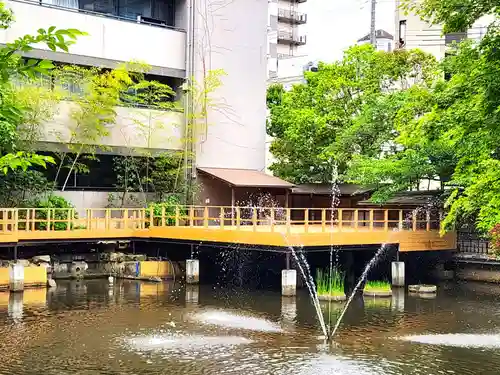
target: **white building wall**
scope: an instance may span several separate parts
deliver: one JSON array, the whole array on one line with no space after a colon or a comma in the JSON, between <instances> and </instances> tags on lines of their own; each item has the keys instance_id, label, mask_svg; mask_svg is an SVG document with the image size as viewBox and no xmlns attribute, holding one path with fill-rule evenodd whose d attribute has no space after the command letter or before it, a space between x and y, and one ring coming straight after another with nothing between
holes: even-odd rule
<instances>
[{"instance_id":1,"label":"white building wall","mask_svg":"<svg viewBox=\"0 0 500 375\"><path fill-rule=\"evenodd\" d=\"M199 167L239 168L259 170L265 170L265 160L266 80L268 72L267 48L268 0L197 0L196 5L196 14L195 47L196 51L195 76L199 82L203 81L204 66L208 69L223 69L227 75L222 78L223 84L213 95L213 106L209 108L207 133L200 136L196 162Z\"/></svg>"},{"instance_id":2,"label":"white building wall","mask_svg":"<svg viewBox=\"0 0 500 375\"><path fill-rule=\"evenodd\" d=\"M70 50L71 54L128 62L132 60L140 61L155 66L184 70L186 65L185 56L186 34L184 30L162 27L153 27L153 26L82 13L76 10L60 9L41 6L37 3L30 3L16 2L6 0L7 6L12 9L15 15L15 22L9 29L0 31L0 43L6 43L26 34L35 34L39 28L47 28L53 25L59 28L72 28L86 32L90 35L80 37ZM49 50L47 46L41 44L38 48Z\"/></svg>"}]
</instances>

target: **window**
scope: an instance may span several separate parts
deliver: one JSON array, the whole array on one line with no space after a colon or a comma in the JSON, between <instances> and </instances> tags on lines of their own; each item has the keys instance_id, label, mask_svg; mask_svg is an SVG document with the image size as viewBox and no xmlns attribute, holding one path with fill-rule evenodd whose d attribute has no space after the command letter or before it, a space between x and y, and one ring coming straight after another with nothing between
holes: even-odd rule
<instances>
[{"instance_id":1,"label":"window","mask_svg":"<svg viewBox=\"0 0 500 375\"><path fill-rule=\"evenodd\" d=\"M401 20L399 23L399 47L401 48L405 46L406 42L406 31L407 21L405 20Z\"/></svg>"}]
</instances>

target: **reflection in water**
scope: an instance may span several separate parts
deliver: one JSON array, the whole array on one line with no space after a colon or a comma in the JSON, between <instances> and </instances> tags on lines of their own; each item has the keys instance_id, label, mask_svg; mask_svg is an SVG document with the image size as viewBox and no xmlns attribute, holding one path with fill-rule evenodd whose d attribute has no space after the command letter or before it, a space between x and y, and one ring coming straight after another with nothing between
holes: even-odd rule
<instances>
[{"instance_id":1,"label":"reflection in water","mask_svg":"<svg viewBox=\"0 0 500 375\"><path fill-rule=\"evenodd\" d=\"M400 295L380 301L357 298L349 308L334 345L319 345L317 318L307 296L300 291L296 299L282 299L279 293L234 291L224 294L202 286L180 287L171 283L149 284L126 280L116 280L112 285L105 279L99 281L59 282L57 288L13 295L0 293L0 374L9 373L20 375L39 373L46 375L146 374L151 375L205 374L340 375L407 375L422 374L498 375L500 364L500 337L494 327L500 326L500 301L497 293L453 284L441 289L434 301ZM339 304L338 309L330 309L333 320L343 305Z\"/></svg>"}]
</instances>

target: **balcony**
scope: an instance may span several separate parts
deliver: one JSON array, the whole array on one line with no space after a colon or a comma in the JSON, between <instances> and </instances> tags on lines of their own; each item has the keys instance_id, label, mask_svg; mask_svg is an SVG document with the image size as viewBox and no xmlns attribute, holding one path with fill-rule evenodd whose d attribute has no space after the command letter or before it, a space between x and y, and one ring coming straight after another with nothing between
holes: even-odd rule
<instances>
[{"instance_id":1,"label":"balcony","mask_svg":"<svg viewBox=\"0 0 500 375\"><path fill-rule=\"evenodd\" d=\"M296 33L288 31L278 31L278 41L279 43L296 45L305 45L306 43L306 35L297 35Z\"/></svg>"},{"instance_id":2,"label":"balcony","mask_svg":"<svg viewBox=\"0 0 500 375\"><path fill-rule=\"evenodd\" d=\"M294 24L305 24L307 21L307 14L299 12L293 10L281 9L282 8L278 9L278 20L280 21L289 23Z\"/></svg>"},{"instance_id":3,"label":"balcony","mask_svg":"<svg viewBox=\"0 0 500 375\"><path fill-rule=\"evenodd\" d=\"M0 43L8 43L21 36L35 33L40 28L46 28L53 25L59 28L72 28L87 32L88 36L78 38L77 43L70 48L70 54L54 54L44 46L40 46L37 52L46 49L41 56L57 60L58 55L64 57L65 62L85 65L85 59L89 60L86 65L95 65L106 66L105 62L110 60L121 62L136 60L146 62L154 67L169 68L177 73L171 75L183 78L185 69L185 54L186 34L184 30L168 26L169 22L163 17L156 18L133 15L126 13L109 12L100 6L103 2L96 0L70 0L68 4L74 3L75 7L67 8L39 2L19 0L5 2L14 13L16 22L9 29L0 31ZM103 61L94 61L99 58Z\"/></svg>"},{"instance_id":4,"label":"balcony","mask_svg":"<svg viewBox=\"0 0 500 375\"><path fill-rule=\"evenodd\" d=\"M147 149L151 151L182 150L183 124L183 113L178 111L162 111L143 108L117 107L116 123L108 126L108 135L99 141L100 145L117 148ZM72 125L71 114L72 102L60 102L58 113L44 128L41 143L59 144L70 142Z\"/></svg>"}]
</instances>

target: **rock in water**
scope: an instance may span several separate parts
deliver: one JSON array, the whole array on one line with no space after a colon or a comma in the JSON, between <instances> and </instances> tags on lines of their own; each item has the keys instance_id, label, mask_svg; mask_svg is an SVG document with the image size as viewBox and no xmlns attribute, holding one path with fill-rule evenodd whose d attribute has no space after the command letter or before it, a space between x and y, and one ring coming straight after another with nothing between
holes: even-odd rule
<instances>
[{"instance_id":1,"label":"rock in water","mask_svg":"<svg viewBox=\"0 0 500 375\"><path fill-rule=\"evenodd\" d=\"M48 279L47 281L47 285L49 288L53 288L57 286L56 281L53 279Z\"/></svg>"}]
</instances>

